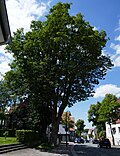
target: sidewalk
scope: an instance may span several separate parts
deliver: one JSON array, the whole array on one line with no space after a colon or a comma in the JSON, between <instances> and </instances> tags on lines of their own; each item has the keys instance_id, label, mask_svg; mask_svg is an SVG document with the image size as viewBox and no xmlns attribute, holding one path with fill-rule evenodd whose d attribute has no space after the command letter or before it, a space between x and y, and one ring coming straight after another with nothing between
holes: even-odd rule
<instances>
[{"instance_id":1,"label":"sidewalk","mask_svg":"<svg viewBox=\"0 0 120 156\"><path fill-rule=\"evenodd\" d=\"M71 153L71 145L69 143L66 148L66 145L63 141L59 146L52 150L50 153L54 153L62 155L64 154L66 156L72 156Z\"/></svg>"},{"instance_id":2,"label":"sidewalk","mask_svg":"<svg viewBox=\"0 0 120 156\"><path fill-rule=\"evenodd\" d=\"M43 152L39 150L29 148L21 150L10 152L2 154L0 155L3 156L76 156L76 154L74 150L73 149L74 145L73 143L69 143L67 147L66 146L65 142L62 142L59 146L52 150L51 151Z\"/></svg>"},{"instance_id":3,"label":"sidewalk","mask_svg":"<svg viewBox=\"0 0 120 156\"><path fill-rule=\"evenodd\" d=\"M64 142L63 141L60 145L51 151L53 153L55 153L66 156L76 156L76 154L73 148L74 148L74 143L70 142L68 144L66 148L66 143Z\"/></svg>"}]
</instances>

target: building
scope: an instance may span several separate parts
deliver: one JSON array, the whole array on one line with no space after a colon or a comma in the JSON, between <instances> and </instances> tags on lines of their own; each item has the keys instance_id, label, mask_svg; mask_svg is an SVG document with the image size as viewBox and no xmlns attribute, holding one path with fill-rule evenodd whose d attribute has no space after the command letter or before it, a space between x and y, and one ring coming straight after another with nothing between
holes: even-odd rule
<instances>
[{"instance_id":1,"label":"building","mask_svg":"<svg viewBox=\"0 0 120 156\"><path fill-rule=\"evenodd\" d=\"M117 124L111 124L112 129L115 142L115 145L120 145L120 123L115 123ZM107 124L106 125L106 136L110 141L112 144L112 139L110 126Z\"/></svg>"},{"instance_id":2,"label":"building","mask_svg":"<svg viewBox=\"0 0 120 156\"><path fill-rule=\"evenodd\" d=\"M0 45L7 44L11 42L11 34L9 24L7 12L5 1L6 0L0 0Z\"/></svg>"},{"instance_id":3,"label":"building","mask_svg":"<svg viewBox=\"0 0 120 156\"><path fill-rule=\"evenodd\" d=\"M114 138L115 142L115 145L120 145L120 119L118 119L115 124L111 124L111 126ZM112 144L112 137L111 132L110 125L106 123L106 136L110 141ZM120 103L120 97L117 101Z\"/></svg>"}]
</instances>

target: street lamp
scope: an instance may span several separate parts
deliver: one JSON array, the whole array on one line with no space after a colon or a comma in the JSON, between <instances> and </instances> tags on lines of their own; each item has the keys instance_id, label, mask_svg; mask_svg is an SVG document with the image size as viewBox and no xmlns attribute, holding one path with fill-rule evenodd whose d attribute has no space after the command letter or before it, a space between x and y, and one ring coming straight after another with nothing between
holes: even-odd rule
<instances>
[{"instance_id":1,"label":"street lamp","mask_svg":"<svg viewBox=\"0 0 120 156\"><path fill-rule=\"evenodd\" d=\"M6 44L11 42L11 36L9 24L7 12L5 1L6 0L0 0L0 45Z\"/></svg>"},{"instance_id":2,"label":"street lamp","mask_svg":"<svg viewBox=\"0 0 120 156\"><path fill-rule=\"evenodd\" d=\"M71 116L71 115L70 111L67 111L66 114L66 129L65 127L66 135L66 148L68 144L67 138L68 126L68 117Z\"/></svg>"}]
</instances>

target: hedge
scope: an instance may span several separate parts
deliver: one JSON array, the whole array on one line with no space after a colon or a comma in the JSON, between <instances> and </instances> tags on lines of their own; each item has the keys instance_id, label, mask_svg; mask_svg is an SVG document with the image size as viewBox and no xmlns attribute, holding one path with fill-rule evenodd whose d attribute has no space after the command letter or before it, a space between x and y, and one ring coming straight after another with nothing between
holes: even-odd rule
<instances>
[{"instance_id":1,"label":"hedge","mask_svg":"<svg viewBox=\"0 0 120 156\"><path fill-rule=\"evenodd\" d=\"M10 129L4 130L6 129L0 129L0 137L1 137L5 136L3 134L6 132L4 131L8 131L8 137L15 137L16 131L17 130Z\"/></svg>"},{"instance_id":2,"label":"hedge","mask_svg":"<svg viewBox=\"0 0 120 156\"><path fill-rule=\"evenodd\" d=\"M29 143L36 142L40 140L39 133L31 130L16 130L16 136L18 141L24 143Z\"/></svg>"}]
</instances>

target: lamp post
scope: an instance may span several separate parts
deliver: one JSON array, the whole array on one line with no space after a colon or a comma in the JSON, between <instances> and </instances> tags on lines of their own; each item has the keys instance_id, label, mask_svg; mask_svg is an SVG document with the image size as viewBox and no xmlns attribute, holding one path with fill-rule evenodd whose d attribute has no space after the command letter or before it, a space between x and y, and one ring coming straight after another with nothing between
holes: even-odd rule
<instances>
[{"instance_id":1,"label":"lamp post","mask_svg":"<svg viewBox=\"0 0 120 156\"><path fill-rule=\"evenodd\" d=\"M11 34L9 24L7 12L5 1L6 0L0 0L0 45L6 44L11 42Z\"/></svg>"}]
</instances>

